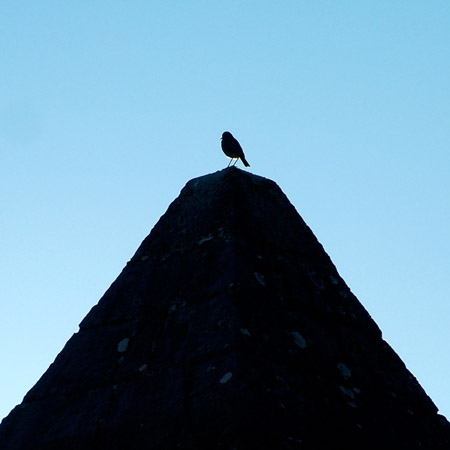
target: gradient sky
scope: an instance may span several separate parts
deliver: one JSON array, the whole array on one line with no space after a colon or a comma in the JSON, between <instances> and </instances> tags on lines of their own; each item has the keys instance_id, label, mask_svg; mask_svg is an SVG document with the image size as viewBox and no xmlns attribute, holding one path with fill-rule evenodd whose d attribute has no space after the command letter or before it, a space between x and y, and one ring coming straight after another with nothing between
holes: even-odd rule
<instances>
[{"instance_id":1,"label":"gradient sky","mask_svg":"<svg viewBox=\"0 0 450 450\"><path fill-rule=\"evenodd\" d=\"M188 180L224 168L228 162L220 149L220 133L229 129L239 140L251 165L249 171L276 181L322 243L344 279L380 327L386 340L396 351L444 415L450 418L450 305L449 301L450 249L450 2L431 1L234 1L113 1L1 0L0 9L0 417L4 417L39 379L89 311L96 303Z\"/></svg>"}]
</instances>

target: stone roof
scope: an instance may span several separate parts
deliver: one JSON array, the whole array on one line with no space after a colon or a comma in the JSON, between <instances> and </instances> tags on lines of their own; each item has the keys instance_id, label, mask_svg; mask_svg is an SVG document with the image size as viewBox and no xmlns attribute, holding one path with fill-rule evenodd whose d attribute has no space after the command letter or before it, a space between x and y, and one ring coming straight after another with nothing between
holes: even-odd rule
<instances>
[{"instance_id":1,"label":"stone roof","mask_svg":"<svg viewBox=\"0 0 450 450\"><path fill-rule=\"evenodd\" d=\"M0 446L1 450L180 449L359 449L363 448L408 449L450 449L450 426L393 349L384 341L380 330L340 276L326 252L275 182L234 168L190 180L105 294L81 322L80 329L68 342L44 375L0 425Z\"/></svg>"}]
</instances>

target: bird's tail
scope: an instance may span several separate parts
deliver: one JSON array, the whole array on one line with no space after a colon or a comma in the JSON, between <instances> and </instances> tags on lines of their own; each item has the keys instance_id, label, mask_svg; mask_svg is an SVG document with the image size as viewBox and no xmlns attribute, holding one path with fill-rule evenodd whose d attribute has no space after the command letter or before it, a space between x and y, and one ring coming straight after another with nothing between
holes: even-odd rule
<instances>
[{"instance_id":1,"label":"bird's tail","mask_svg":"<svg viewBox=\"0 0 450 450\"><path fill-rule=\"evenodd\" d=\"M246 159L244 158L246 157L241 157L242 163L243 161L244 166L249 167L250 167L250 165Z\"/></svg>"}]
</instances>

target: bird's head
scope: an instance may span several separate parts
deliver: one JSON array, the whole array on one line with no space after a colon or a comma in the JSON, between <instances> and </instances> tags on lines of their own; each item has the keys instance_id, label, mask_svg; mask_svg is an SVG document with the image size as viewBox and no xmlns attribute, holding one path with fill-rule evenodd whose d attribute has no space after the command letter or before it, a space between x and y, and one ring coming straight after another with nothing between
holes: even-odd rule
<instances>
[{"instance_id":1,"label":"bird's head","mask_svg":"<svg viewBox=\"0 0 450 450\"><path fill-rule=\"evenodd\" d=\"M222 139L226 138L225 139L232 137L232 134L230 132L226 131L224 132L223 132L221 140Z\"/></svg>"}]
</instances>

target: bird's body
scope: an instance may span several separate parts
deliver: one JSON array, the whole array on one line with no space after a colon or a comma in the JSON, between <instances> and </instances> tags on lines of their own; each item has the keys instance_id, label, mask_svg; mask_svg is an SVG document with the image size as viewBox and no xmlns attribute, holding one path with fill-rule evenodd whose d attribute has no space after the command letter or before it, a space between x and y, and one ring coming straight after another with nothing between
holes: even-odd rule
<instances>
[{"instance_id":1,"label":"bird's body","mask_svg":"<svg viewBox=\"0 0 450 450\"><path fill-rule=\"evenodd\" d=\"M239 158L243 162L244 166L248 167L250 166L246 159L242 148L237 140L233 136L230 132L226 131L222 135L221 145L222 149L226 156L232 159L229 164L230 165L234 158L236 160L234 164L236 164Z\"/></svg>"}]
</instances>

